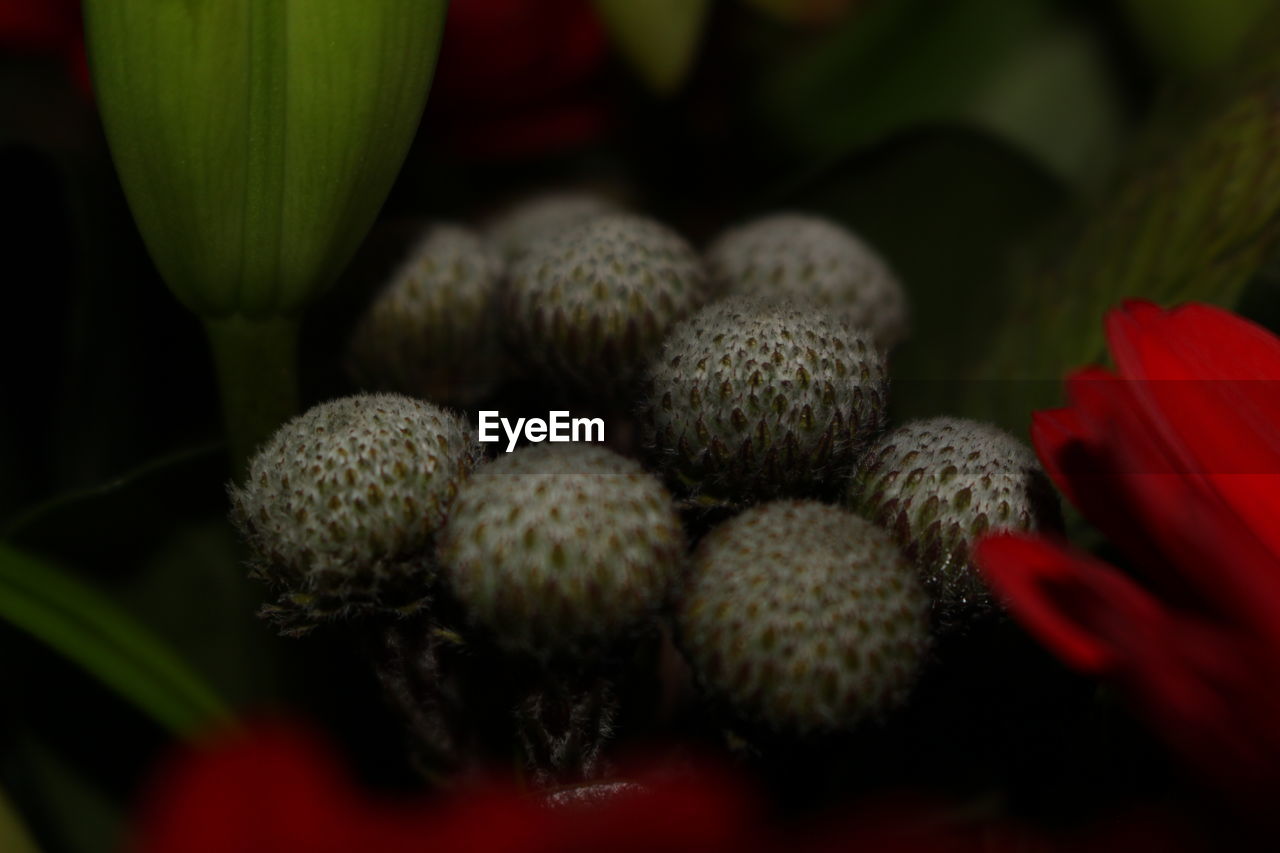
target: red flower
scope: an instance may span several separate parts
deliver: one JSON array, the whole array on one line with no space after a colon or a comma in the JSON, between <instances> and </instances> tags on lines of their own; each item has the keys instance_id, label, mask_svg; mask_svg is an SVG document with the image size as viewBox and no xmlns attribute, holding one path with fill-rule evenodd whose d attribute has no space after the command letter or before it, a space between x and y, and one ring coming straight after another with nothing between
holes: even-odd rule
<instances>
[{"instance_id":1,"label":"red flower","mask_svg":"<svg viewBox=\"0 0 1280 853\"><path fill-rule=\"evenodd\" d=\"M567 789L549 805L546 797L498 784L426 798L395 801L376 800L350 782L325 744L313 734L280 722L224 733L178 756L157 779L140 817L139 830L130 849L143 853L401 853L599 853L704 853L891 851L895 853L974 853L1131 850L1186 851L1202 849L1194 829L1164 813L1142 811L1063 835L1052 835L1000 819L977 820L919 797L895 796L867 803L826 820L785 826L771 821L739 780L706 768L682 775L662 774L598 798L575 796L591 789Z\"/></svg>"},{"instance_id":2,"label":"red flower","mask_svg":"<svg viewBox=\"0 0 1280 853\"><path fill-rule=\"evenodd\" d=\"M448 145L473 157L519 157L549 153L595 139L609 124L607 98L595 87L607 57L608 38L590 0L451 0L438 69L427 112L430 133L442 136Z\"/></svg>"},{"instance_id":3,"label":"red flower","mask_svg":"<svg viewBox=\"0 0 1280 853\"><path fill-rule=\"evenodd\" d=\"M706 771L686 777L673 776L631 787L602 800L549 806L534 796L500 784L434 798L389 802L375 799L351 783L324 742L313 734L278 722L225 733L178 757L158 778L143 809L134 848L143 853L352 853L476 851L482 853L594 853L601 850L641 853L657 851L749 853L757 847L751 797L733 779Z\"/></svg>"},{"instance_id":4,"label":"red flower","mask_svg":"<svg viewBox=\"0 0 1280 853\"><path fill-rule=\"evenodd\" d=\"M53 55L65 64L71 77L87 95L91 91L85 54L79 0L0 0L0 51L20 53Z\"/></svg>"},{"instance_id":5,"label":"red flower","mask_svg":"<svg viewBox=\"0 0 1280 853\"><path fill-rule=\"evenodd\" d=\"M1107 333L1117 372L1088 368L1068 378L1069 408L1035 413L1031 438L1047 471L1066 495L1123 553L1141 574L1140 581L1063 543L1022 535L996 535L979 543L975 558L1020 621L1070 666L1113 682L1167 743L1216 784L1247 803L1272 807L1280 786L1280 338L1227 312L1197 304L1166 312L1148 303L1130 303L1108 316Z\"/></svg>"}]
</instances>

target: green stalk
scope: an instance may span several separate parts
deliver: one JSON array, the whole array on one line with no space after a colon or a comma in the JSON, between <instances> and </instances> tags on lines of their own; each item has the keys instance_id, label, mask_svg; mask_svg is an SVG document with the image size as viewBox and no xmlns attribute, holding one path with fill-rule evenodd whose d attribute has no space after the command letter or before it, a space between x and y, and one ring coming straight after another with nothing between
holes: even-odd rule
<instances>
[{"instance_id":1,"label":"green stalk","mask_svg":"<svg viewBox=\"0 0 1280 853\"><path fill-rule=\"evenodd\" d=\"M256 448L284 422L297 413L299 402L297 374L299 321L293 317L253 318L233 314L229 317L205 319L205 326L210 341L221 394L224 421L235 479L240 481L247 470L247 464Z\"/></svg>"}]
</instances>

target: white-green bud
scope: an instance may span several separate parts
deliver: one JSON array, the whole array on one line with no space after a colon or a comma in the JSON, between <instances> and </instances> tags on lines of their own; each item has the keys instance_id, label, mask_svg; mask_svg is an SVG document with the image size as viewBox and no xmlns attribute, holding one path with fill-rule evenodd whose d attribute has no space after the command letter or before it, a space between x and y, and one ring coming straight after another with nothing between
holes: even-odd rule
<instances>
[{"instance_id":1,"label":"white-green bud","mask_svg":"<svg viewBox=\"0 0 1280 853\"><path fill-rule=\"evenodd\" d=\"M279 593L278 602L265 610L287 633L302 633L321 621L381 610L408 612L421 605L434 572L431 551L437 531L443 524L459 487L480 458L480 447L464 418L431 404L391 393L350 396L321 404L284 424L253 456L243 486L231 486L232 516L248 544L253 572Z\"/></svg>"}]
</instances>

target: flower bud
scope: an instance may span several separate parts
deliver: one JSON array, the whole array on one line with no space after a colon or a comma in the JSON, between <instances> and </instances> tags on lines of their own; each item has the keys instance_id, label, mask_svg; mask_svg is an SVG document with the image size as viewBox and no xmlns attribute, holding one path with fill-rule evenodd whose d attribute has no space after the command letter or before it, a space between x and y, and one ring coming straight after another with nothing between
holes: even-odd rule
<instances>
[{"instance_id":1,"label":"flower bud","mask_svg":"<svg viewBox=\"0 0 1280 853\"><path fill-rule=\"evenodd\" d=\"M375 612L410 613L422 607L435 571L431 553L437 530L443 526L459 487L482 456L464 417L429 403L394 394L368 394L342 398L318 405L283 425L251 460L244 485L231 487L232 518L246 540L254 575L269 584L279 597L262 612L286 634L303 634L319 623Z\"/></svg>"},{"instance_id":2,"label":"flower bud","mask_svg":"<svg viewBox=\"0 0 1280 853\"><path fill-rule=\"evenodd\" d=\"M185 305L206 317L266 317L295 313L336 277L375 218L413 138L430 83L443 23L445 0L271 0L89 0L85 4L87 34L96 93L113 158L138 227L161 274Z\"/></svg>"},{"instance_id":3,"label":"flower bud","mask_svg":"<svg viewBox=\"0 0 1280 853\"><path fill-rule=\"evenodd\" d=\"M635 462L600 447L580 444L530 446L492 462L463 485L438 542L438 559L449 587L471 620L492 632L496 641L506 649L542 657L588 657L652 620L680 572L686 539L667 490Z\"/></svg>"},{"instance_id":4,"label":"flower bud","mask_svg":"<svg viewBox=\"0 0 1280 853\"><path fill-rule=\"evenodd\" d=\"M652 461L681 491L707 505L744 505L777 497L817 497L844 480L884 422L888 396L887 364L868 331L854 328L828 310L808 305L770 303L739 297L712 304L677 326L663 343L646 376L640 415Z\"/></svg>"},{"instance_id":5,"label":"flower bud","mask_svg":"<svg viewBox=\"0 0 1280 853\"><path fill-rule=\"evenodd\" d=\"M1008 433L986 423L946 417L912 421L881 437L867 452L849 486L847 502L851 508L888 530L915 564L932 598L936 622L943 628L962 626L990 612L996 605L969 553L974 543L988 532L1002 530L1053 530L1061 527L1060 512L1054 492L1032 451Z\"/></svg>"},{"instance_id":6,"label":"flower bud","mask_svg":"<svg viewBox=\"0 0 1280 853\"><path fill-rule=\"evenodd\" d=\"M703 689L725 702L738 715L778 732L803 734L851 729L866 719L877 718L904 704L916 679L928 644L927 595L909 564L888 533L842 509L808 501L778 501L750 509L714 529L697 547L675 615L681 644Z\"/></svg>"}]
</instances>

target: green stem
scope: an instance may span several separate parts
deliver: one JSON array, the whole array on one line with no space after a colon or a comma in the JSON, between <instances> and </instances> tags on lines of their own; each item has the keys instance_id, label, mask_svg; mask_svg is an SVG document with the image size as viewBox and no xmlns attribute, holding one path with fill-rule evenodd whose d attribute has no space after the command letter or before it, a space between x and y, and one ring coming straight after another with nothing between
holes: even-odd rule
<instances>
[{"instance_id":1,"label":"green stem","mask_svg":"<svg viewBox=\"0 0 1280 853\"><path fill-rule=\"evenodd\" d=\"M297 358L299 321L293 317L255 319L235 315L223 318L206 319L205 324L212 348L221 394L224 420L235 478L241 480L253 451L298 410Z\"/></svg>"}]
</instances>

